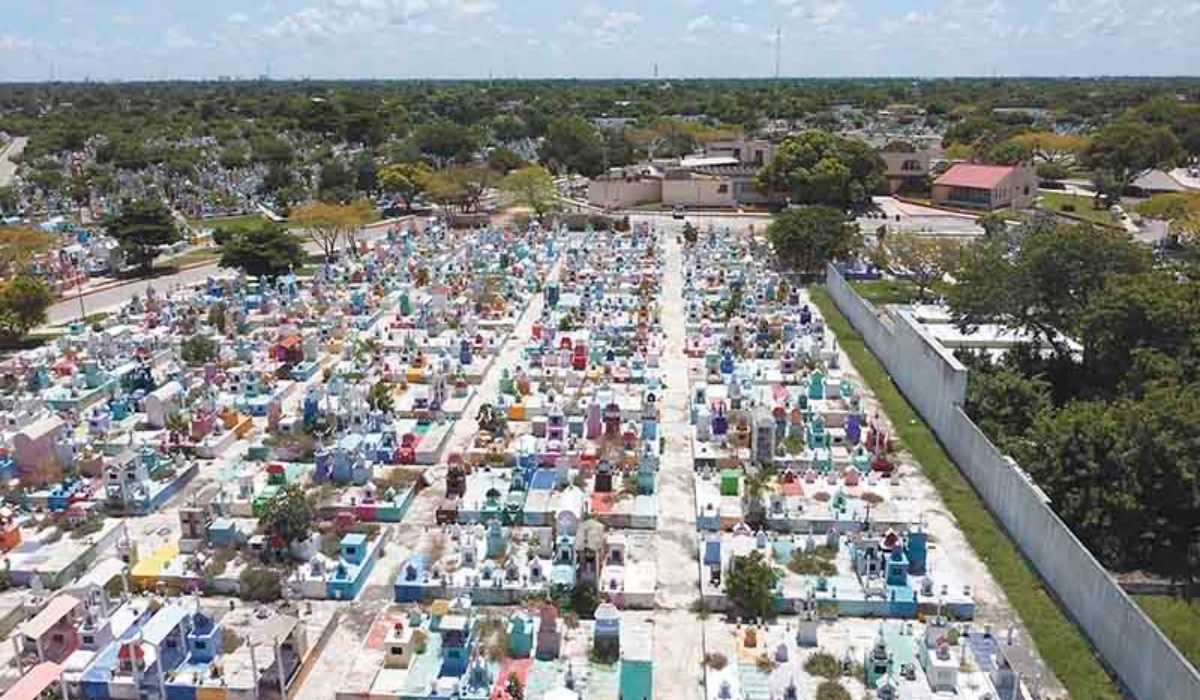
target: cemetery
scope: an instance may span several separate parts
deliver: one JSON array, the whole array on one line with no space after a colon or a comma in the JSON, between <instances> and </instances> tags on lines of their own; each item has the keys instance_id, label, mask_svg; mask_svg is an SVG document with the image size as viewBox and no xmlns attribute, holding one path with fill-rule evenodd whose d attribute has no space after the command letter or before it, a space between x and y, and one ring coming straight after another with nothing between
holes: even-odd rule
<instances>
[{"instance_id":1,"label":"cemetery","mask_svg":"<svg viewBox=\"0 0 1200 700\"><path fill-rule=\"evenodd\" d=\"M653 695L652 632L647 624L629 618L611 605L599 606L592 621L565 620L551 604L499 609L481 608L465 598L437 599L424 606L401 606L385 609L376 617L337 697L341 700L356 698L498 698L517 697L510 691L515 684L525 697L558 700L638 698Z\"/></svg>"}]
</instances>

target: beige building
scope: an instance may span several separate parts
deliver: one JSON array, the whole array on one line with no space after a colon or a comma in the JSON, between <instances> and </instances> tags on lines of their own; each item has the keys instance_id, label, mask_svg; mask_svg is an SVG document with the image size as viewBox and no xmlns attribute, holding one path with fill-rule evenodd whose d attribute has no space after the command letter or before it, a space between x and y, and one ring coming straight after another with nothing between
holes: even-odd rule
<instances>
[{"instance_id":1,"label":"beige building","mask_svg":"<svg viewBox=\"0 0 1200 700\"><path fill-rule=\"evenodd\" d=\"M885 175L888 183L889 194L895 194L901 191L928 191L928 177L930 173L931 155L929 151L880 151L879 155L886 165Z\"/></svg>"},{"instance_id":2,"label":"beige building","mask_svg":"<svg viewBox=\"0 0 1200 700\"><path fill-rule=\"evenodd\" d=\"M1023 166L1004 166L961 163L954 165L934 182L932 196L937 205L986 210L990 211L1003 208L1025 209L1033 207L1037 196L1038 179L1030 168Z\"/></svg>"},{"instance_id":3,"label":"beige building","mask_svg":"<svg viewBox=\"0 0 1200 700\"><path fill-rule=\"evenodd\" d=\"M705 147L705 156L709 158L717 158L721 157L732 158L742 165L761 167L769 163L775 156L778 146L765 139L750 139L741 138L731 140L715 141L708 143Z\"/></svg>"},{"instance_id":4,"label":"beige building","mask_svg":"<svg viewBox=\"0 0 1200 700\"><path fill-rule=\"evenodd\" d=\"M734 189L731 179L725 176L700 173L685 169L669 171L662 183L662 201L665 205L695 208L723 208L735 206Z\"/></svg>"},{"instance_id":5,"label":"beige building","mask_svg":"<svg viewBox=\"0 0 1200 700\"><path fill-rule=\"evenodd\" d=\"M622 209L645 203L656 202L663 200L663 176L653 168L644 167L633 169L615 169L588 182L588 201L591 205L608 209Z\"/></svg>"}]
</instances>

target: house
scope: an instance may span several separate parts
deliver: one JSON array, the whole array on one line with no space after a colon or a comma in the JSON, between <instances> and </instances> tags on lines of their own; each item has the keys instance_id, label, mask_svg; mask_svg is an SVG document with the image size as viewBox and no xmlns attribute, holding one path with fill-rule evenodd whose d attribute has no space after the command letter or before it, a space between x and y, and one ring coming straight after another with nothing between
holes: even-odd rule
<instances>
[{"instance_id":1,"label":"house","mask_svg":"<svg viewBox=\"0 0 1200 700\"><path fill-rule=\"evenodd\" d=\"M888 183L888 194L895 194L902 191L926 191L928 187L927 179L930 174L931 152L918 150L909 148L886 149L879 151L879 155L886 165L885 176Z\"/></svg>"},{"instance_id":2,"label":"house","mask_svg":"<svg viewBox=\"0 0 1200 700\"><path fill-rule=\"evenodd\" d=\"M760 168L770 163L775 156L778 146L774 143L765 139L747 139L743 137L735 139L715 141L705 144L705 157L721 157L734 159L738 164Z\"/></svg>"},{"instance_id":3,"label":"house","mask_svg":"<svg viewBox=\"0 0 1200 700\"><path fill-rule=\"evenodd\" d=\"M939 205L991 211L1008 207L1023 209L1033 207L1037 194L1037 177L1030 168L1023 166L1006 166L957 163L935 180L933 187L933 201Z\"/></svg>"}]
</instances>

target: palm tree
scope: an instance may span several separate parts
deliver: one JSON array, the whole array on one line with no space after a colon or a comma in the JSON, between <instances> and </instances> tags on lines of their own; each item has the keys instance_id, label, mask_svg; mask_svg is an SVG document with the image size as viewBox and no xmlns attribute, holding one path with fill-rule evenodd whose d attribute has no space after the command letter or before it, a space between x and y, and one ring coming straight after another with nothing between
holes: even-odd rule
<instances>
[{"instance_id":1,"label":"palm tree","mask_svg":"<svg viewBox=\"0 0 1200 700\"><path fill-rule=\"evenodd\" d=\"M746 470L743 477L743 501L745 515L744 519L748 524L761 525L765 523L766 513L764 498L772 489L778 476L778 470L773 464L761 463L752 470Z\"/></svg>"}]
</instances>

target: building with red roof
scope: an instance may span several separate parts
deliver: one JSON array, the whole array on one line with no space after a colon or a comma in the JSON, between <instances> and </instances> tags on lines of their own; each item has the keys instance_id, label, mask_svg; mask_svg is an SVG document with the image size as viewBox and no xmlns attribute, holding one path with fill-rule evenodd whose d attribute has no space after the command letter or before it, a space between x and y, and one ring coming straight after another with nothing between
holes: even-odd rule
<instances>
[{"instance_id":1,"label":"building with red roof","mask_svg":"<svg viewBox=\"0 0 1200 700\"><path fill-rule=\"evenodd\" d=\"M1032 207L1037 197L1037 177L1027 166L1005 166L964 163L957 163L935 180L932 191L934 203L945 206L978 209L990 211L1003 208L1023 209Z\"/></svg>"}]
</instances>

